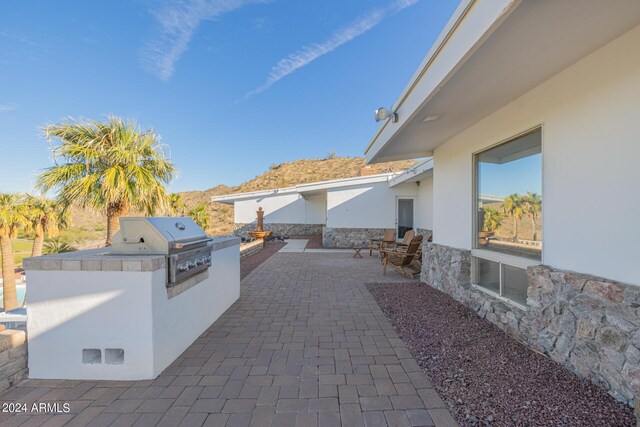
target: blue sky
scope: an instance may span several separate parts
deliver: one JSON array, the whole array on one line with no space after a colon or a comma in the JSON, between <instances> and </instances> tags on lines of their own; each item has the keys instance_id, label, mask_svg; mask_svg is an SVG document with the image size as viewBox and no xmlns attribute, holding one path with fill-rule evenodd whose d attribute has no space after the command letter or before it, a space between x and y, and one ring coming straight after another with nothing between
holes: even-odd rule
<instances>
[{"instance_id":1,"label":"blue sky","mask_svg":"<svg viewBox=\"0 0 640 427\"><path fill-rule=\"evenodd\" d=\"M109 114L135 119L145 128L154 128L171 148L171 156L179 170L179 177L171 184L171 191L209 188L218 184L236 185L267 170L269 164L299 159L323 157L332 150L343 156L360 156L376 128L372 111L379 106L389 106L398 96L457 6L457 0L300 0L66 1L26 1L0 3L0 192L30 191L35 174L52 164L47 145L38 130L43 124L71 117L102 118Z\"/></svg>"},{"instance_id":2,"label":"blue sky","mask_svg":"<svg viewBox=\"0 0 640 427\"><path fill-rule=\"evenodd\" d=\"M479 193L483 195L489 195L505 197L515 193L522 195L531 192L540 195L542 194L542 154L537 154L503 164L483 163L478 164L480 168Z\"/></svg>"}]
</instances>

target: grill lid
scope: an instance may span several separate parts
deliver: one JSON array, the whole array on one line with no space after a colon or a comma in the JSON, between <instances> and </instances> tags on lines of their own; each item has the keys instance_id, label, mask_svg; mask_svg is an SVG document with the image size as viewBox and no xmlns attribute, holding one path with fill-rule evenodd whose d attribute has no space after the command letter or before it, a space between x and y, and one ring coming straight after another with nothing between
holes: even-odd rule
<instances>
[{"instance_id":1,"label":"grill lid","mask_svg":"<svg viewBox=\"0 0 640 427\"><path fill-rule=\"evenodd\" d=\"M178 251L188 246L202 243L204 244L210 240L202 229L190 217L120 217L120 229L113 238L112 254L167 254Z\"/></svg>"}]
</instances>

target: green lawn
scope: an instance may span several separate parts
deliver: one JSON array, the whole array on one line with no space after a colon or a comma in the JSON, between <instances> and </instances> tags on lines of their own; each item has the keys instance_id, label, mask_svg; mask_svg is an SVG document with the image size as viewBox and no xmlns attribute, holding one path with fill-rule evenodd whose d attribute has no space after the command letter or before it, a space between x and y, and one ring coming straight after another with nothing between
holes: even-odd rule
<instances>
[{"instance_id":1,"label":"green lawn","mask_svg":"<svg viewBox=\"0 0 640 427\"><path fill-rule=\"evenodd\" d=\"M105 232L102 230L90 230L83 228L78 229L72 229L62 230L60 233L60 237L62 241L67 242L72 246L76 247L86 241L100 239L104 238ZM23 259L30 256L31 254L33 243L32 239L34 235L25 234L21 234L18 239L14 239L12 243L14 255L14 260L16 268L21 267ZM2 262L0 259L0 267L2 266Z\"/></svg>"},{"instance_id":2,"label":"green lawn","mask_svg":"<svg viewBox=\"0 0 640 427\"><path fill-rule=\"evenodd\" d=\"M33 244L33 242L29 240L17 239L12 240L12 244L14 255L14 261L16 267L21 267L23 259L30 256ZM2 265L2 260L0 260L0 268Z\"/></svg>"},{"instance_id":3,"label":"green lawn","mask_svg":"<svg viewBox=\"0 0 640 427\"><path fill-rule=\"evenodd\" d=\"M88 240L92 240L104 238L106 233L102 230L89 230L85 228L78 229L68 229L60 231L60 238L64 241L69 243L72 245L77 245L82 243Z\"/></svg>"}]
</instances>

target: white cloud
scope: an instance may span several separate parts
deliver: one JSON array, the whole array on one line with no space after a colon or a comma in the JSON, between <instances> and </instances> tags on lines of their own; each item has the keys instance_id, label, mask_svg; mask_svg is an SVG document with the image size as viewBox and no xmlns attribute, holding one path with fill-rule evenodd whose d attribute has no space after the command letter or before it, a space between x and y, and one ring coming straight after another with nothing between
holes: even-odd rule
<instances>
[{"instance_id":1,"label":"white cloud","mask_svg":"<svg viewBox=\"0 0 640 427\"><path fill-rule=\"evenodd\" d=\"M272 69L263 85L245 95L243 99L246 99L256 94L263 92L280 80L288 75L312 62L318 58L326 54L331 52L344 44L369 31L381 22L386 16L416 4L419 0L396 0L384 9L376 9L358 18L354 21L346 26L337 30L325 41L304 46L299 50L280 60Z\"/></svg>"},{"instance_id":2,"label":"white cloud","mask_svg":"<svg viewBox=\"0 0 640 427\"><path fill-rule=\"evenodd\" d=\"M6 104L0 104L0 113L16 110L18 107L18 105L14 103L8 103Z\"/></svg>"},{"instance_id":3,"label":"white cloud","mask_svg":"<svg viewBox=\"0 0 640 427\"><path fill-rule=\"evenodd\" d=\"M267 3L272 0L187 0L185 1L164 3L164 6L152 12L159 26L159 31L153 38L144 45L141 54L141 58L144 68L164 81L169 80L174 73L176 63L187 49L195 31L203 21L212 20L224 14L251 4Z\"/></svg>"}]
</instances>

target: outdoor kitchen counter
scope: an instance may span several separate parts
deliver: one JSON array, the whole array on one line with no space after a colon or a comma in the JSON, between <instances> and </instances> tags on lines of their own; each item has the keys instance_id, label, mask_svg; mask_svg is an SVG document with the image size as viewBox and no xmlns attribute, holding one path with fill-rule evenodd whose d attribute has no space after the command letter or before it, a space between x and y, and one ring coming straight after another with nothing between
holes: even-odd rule
<instances>
[{"instance_id":1,"label":"outdoor kitchen counter","mask_svg":"<svg viewBox=\"0 0 640 427\"><path fill-rule=\"evenodd\" d=\"M166 268L166 259L164 255L112 255L109 247L48 255L32 258L24 258L23 263L25 270L52 270L75 271L141 271L148 272ZM213 239L211 246L213 252L236 245L240 245L240 239L235 237L220 237Z\"/></svg>"},{"instance_id":2,"label":"outdoor kitchen counter","mask_svg":"<svg viewBox=\"0 0 640 427\"><path fill-rule=\"evenodd\" d=\"M236 238L218 238L211 242L211 266L178 283L169 283L167 255L112 255L110 248L80 251L26 259L24 263L27 281L27 328L29 339L29 377L49 379L118 380L139 380L154 379L165 369L240 297L240 240Z\"/></svg>"}]
</instances>

